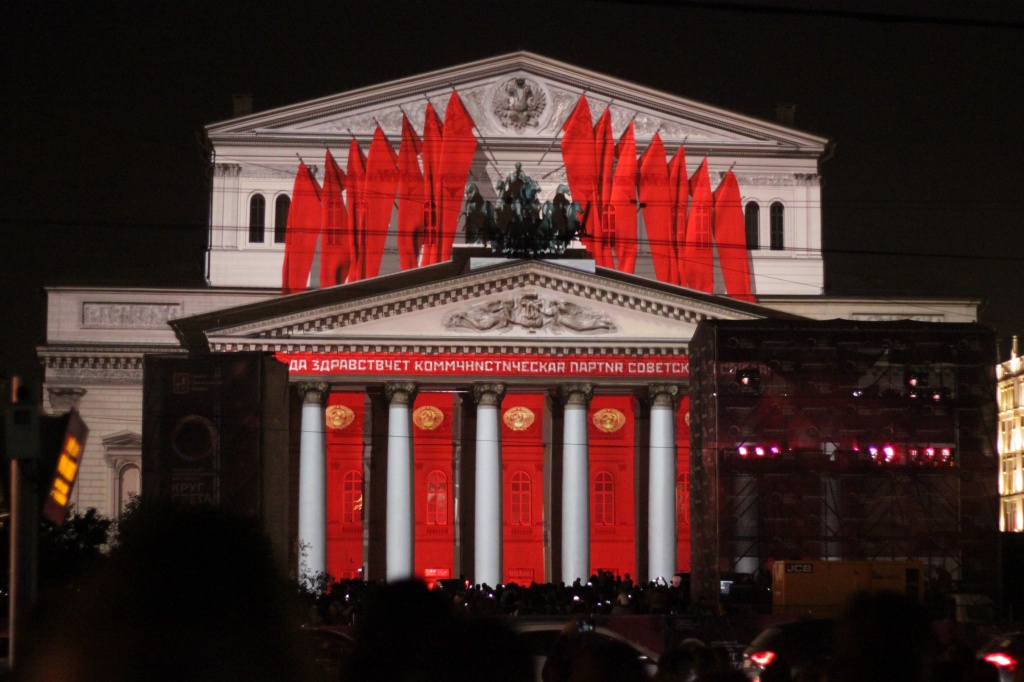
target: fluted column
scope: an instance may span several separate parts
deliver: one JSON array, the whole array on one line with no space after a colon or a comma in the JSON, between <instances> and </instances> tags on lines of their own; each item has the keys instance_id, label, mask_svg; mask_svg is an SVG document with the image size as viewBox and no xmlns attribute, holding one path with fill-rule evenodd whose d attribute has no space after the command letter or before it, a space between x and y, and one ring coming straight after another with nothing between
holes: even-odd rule
<instances>
[{"instance_id":1,"label":"fluted column","mask_svg":"<svg viewBox=\"0 0 1024 682\"><path fill-rule=\"evenodd\" d=\"M651 405L650 422L649 490L648 525L649 532L648 547L648 569L650 579L664 578L667 582L677 570L677 528L676 505L677 458L675 436L676 421L675 413L680 393L680 386L672 384L652 384L647 388Z\"/></svg>"},{"instance_id":2,"label":"fluted column","mask_svg":"<svg viewBox=\"0 0 1024 682\"><path fill-rule=\"evenodd\" d=\"M298 505L299 537L299 577L311 577L326 571L326 450L324 402L329 386L325 383L303 383L298 386L302 399L300 445L299 497Z\"/></svg>"},{"instance_id":3,"label":"fluted column","mask_svg":"<svg viewBox=\"0 0 1024 682\"><path fill-rule=\"evenodd\" d=\"M501 449L500 406L505 393L505 386L501 384L474 384L473 392L477 408L475 495L475 553L474 558L475 570L474 583L493 585L503 582L502 470Z\"/></svg>"},{"instance_id":4,"label":"fluted column","mask_svg":"<svg viewBox=\"0 0 1024 682\"><path fill-rule=\"evenodd\" d=\"M413 492L413 458L411 416L411 409L417 389L415 383L387 383L384 388L389 404L387 467L386 559L386 578L389 582L413 577L414 570Z\"/></svg>"},{"instance_id":5,"label":"fluted column","mask_svg":"<svg viewBox=\"0 0 1024 682\"><path fill-rule=\"evenodd\" d=\"M562 526L562 570L564 583L569 584L578 578L585 582L590 574L589 529L589 476L587 412L594 391L589 383L560 385L560 396L564 404L563 438L562 497L563 503Z\"/></svg>"}]
</instances>

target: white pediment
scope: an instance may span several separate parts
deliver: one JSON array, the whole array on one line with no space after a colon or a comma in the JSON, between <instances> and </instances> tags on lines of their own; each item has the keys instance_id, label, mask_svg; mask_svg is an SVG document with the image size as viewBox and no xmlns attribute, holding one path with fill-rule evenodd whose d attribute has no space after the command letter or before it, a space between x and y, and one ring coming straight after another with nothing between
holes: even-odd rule
<instances>
[{"instance_id":1,"label":"white pediment","mask_svg":"<svg viewBox=\"0 0 1024 682\"><path fill-rule=\"evenodd\" d=\"M343 285L318 293L316 304L307 308L301 304L306 294L295 295L296 305L283 313L283 299L272 314L262 316L257 306L244 318L218 328L206 328L205 333L212 350L256 350L279 351L360 349L365 350L503 347L547 349L608 348L646 350L684 350L700 319L752 319L773 315L772 311L752 305L602 270L591 272L548 261L509 261L506 265L492 266L453 277L387 290L389 281L399 276L387 276L376 279L384 293L351 297L352 285Z\"/></svg>"},{"instance_id":2,"label":"white pediment","mask_svg":"<svg viewBox=\"0 0 1024 682\"><path fill-rule=\"evenodd\" d=\"M422 130L428 100L442 118L451 93L456 90L476 124L480 136L495 144L508 140L554 140L582 94L586 94L594 120L610 108L614 135L619 136L632 120L640 145L658 132L668 147L684 144L711 147L801 149L816 156L824 150L825 139L707 105L526 52L518 52L210 125L206 131L215 144L259 138L260 142L346 144L350 137L369 138L378 124L393 141L400 138L402 116L407 116L418 132Z\"/></svg>"}]
</instances>

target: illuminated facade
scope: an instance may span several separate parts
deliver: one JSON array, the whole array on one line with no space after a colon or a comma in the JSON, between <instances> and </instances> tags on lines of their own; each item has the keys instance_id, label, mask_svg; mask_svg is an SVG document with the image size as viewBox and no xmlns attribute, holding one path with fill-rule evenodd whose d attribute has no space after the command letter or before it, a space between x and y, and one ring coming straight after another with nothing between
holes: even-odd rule
<instances>
[{"instance_id":1,"label":"illuminated facade","mask_svg":"<svg viewBox=\"0 0 1024 682\"><path fill-rule=\"evenodd\" d=\"M271 352L288 366L291 413L288 451L290 498L279 554L291 568L373 578L466 576L480 582L574 579L601 568L646 578L689 567L687 476L688 342L699 321L798 317L975 322L978 301L959 299L888 300L824 295L819 170L828 140L527 53L516 53L210 125L212 187L206 288L186 289L61 287L49 289L47 340L40 349L52 411L78 406L92 431L75 494L78 505L113 515L145 477L142 467L143 357L148 353ZM575 201L585 199L566 139L569 130L617 142L592 187L587 238L557 257L518 259L487 251L485 241L467 238L462 200L467 180L488 202L497 203L517 168L537 183L538 203L557 202L567 184ZM464 111L462 140L475 144L464 175L437 168L436 200L419 198L416 233L404 232L403 191L384 196L388 183L427 173L429 141L455 140L454 93ZM305 232L298 221L297 155L323 201L308 252L295 245ZM742 244L725 244L719 200L734 181ZM746 279L737 294L738 249ZM341 246L352 233L363 235L348 251ZM332 173L345 191L331 196ZM402 157L407 139L416 153Z\"/></svg>"},{"instance_id":2,"label":"illuminated facade","mask_svg":"<svg viewBox=\"0 0 1024 682\"><path fill-rule=\"evenodd\" d=\"M1007 532L1024 532L1024 363L1018 355L1017 337L1015 335L1010 359L997 366L999 424L997 441L1000 463L998 486L1000 497L1000 530Z\"/></svg>"}]
</instances>

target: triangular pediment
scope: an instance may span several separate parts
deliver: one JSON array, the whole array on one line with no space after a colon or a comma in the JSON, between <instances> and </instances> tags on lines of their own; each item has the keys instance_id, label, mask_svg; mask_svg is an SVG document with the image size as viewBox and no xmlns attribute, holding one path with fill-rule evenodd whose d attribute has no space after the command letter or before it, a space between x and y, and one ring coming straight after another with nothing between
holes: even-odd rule
<instances>
[{"instance_id":1,"label":"triangular pediment","mask_svg":"<svg viewBox=\"0 0 1024 682\"><path fill-rule=\"evenodd\" d=\"M455 263L377 278L371 283L358 283L284 297L272 301L174 321L182 336L215 351L321 352L461 349L467 353L499 348L525 352L590 352L602 348L640 352L684 352L697 324L704 319L754 319L779 315L770 309L592 266L592 261L482 261L474 268L454 273Z\"/></svg>"},{"instance_id":2,"label":"triangular pediment","mask_svg":"<svg viewBox=\"0 0 1024 682\"><path fill-rule=\"evenodd\" d=\"M740 153L785 153L818 157L824 150L827 140L785 127L662 92L528 52L517 52L256 114L209 126L206 131L214 144L245 143L248 139L262 145L274 143L343 146L354 136L368 140L378 124L394 142L400 138L402 116L407 116L417 131L422 131L426 105L429 100L442 117L453 89L457 91L477 126L477 134L491 145L518 141L551 144L582 94L587 96L595 122L605 109L610 109L614 135L620 136L630 121L634 122L638 142L642 147L657 132L669 148L685 144L712 154L715 147Z\"/></svg>"}]
</instances>

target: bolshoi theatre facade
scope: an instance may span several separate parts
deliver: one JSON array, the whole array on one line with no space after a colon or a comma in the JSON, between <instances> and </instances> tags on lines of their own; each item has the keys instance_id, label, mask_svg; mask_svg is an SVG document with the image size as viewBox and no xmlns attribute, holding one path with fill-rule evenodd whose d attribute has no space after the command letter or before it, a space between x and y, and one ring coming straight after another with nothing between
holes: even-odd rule
<instances>
[{"instance_id":1,"label":"bolshoi theatre facade","mask_svg":"<svg viewBox=\"0 0 1024 682\"><path fill-rule=\"evenodd\" d=\"M258 514L268 529L282 565L295 572L375 579L462 577L480 583L584 580L598 568L651 580L690 566L689 341L701 320L813 319L975 321L978 301L959 299L890 300L826 295L822 243L820 166L830 153L829 140L528 53L514 53L209 125L212 187L205 287L193 289L50 287L46 343L39 348L51 412L77 408L91 428L74 502L112 516L152 481L167 496L221 502L217 476L238 478L253 461ZM184 424L206 428L213 445L200 453L171 445L166 458L189 460L162 479L153 470L143 385L151 358L192 358L209 354L269 358L267 387L279 386L282 410L275 418L254 408L252 423L269 434L252 460L234 459L217 436L224 413L184 415ZM524 244L511 234L522 226L555 234L576 219L580 232ZM170 373L169 391L185 396L211 386Z\"/></svg>"}]
</instances>

